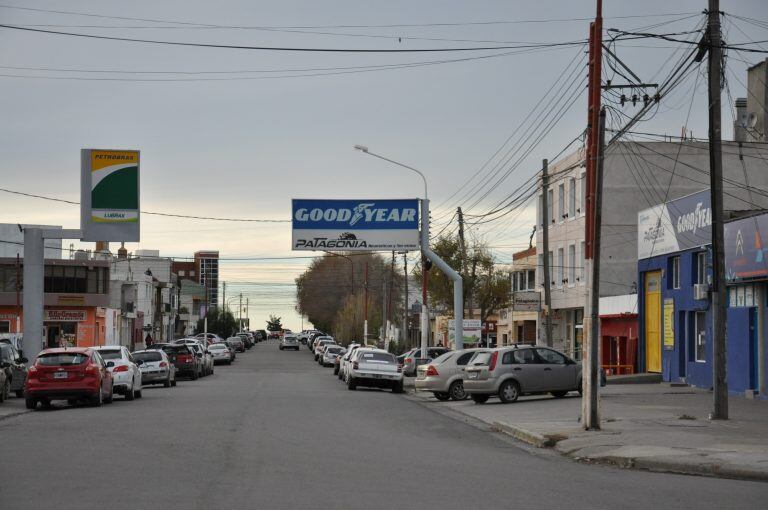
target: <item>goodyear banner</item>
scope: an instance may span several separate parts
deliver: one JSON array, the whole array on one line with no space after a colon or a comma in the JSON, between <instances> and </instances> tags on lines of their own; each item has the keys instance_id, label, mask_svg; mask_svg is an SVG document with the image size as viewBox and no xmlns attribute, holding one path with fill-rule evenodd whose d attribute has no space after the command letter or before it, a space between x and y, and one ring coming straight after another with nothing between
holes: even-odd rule
<instances>
[{"instance_id":1,"label":"goodyear banner","mask_svg":"<svg viewBox=\"0 0 768 510\"><path fill-rule=\"evenodd\" d=\"M309 251L367 251L390 250L406 251L419 249L419 199L353 200L293 199L292 204L292 250Z\"/></svg>"},{"instance_id":2,"label":"goodyear banner","mask_svg":"<svg viewBox=\"0 0 768 510\"><path fill-rule=\"evenodd\" d=\"M109 150L83 149L81 153L81 227L84 241L122 241L135 242L139 241L140 198L139 177L139 150Z\"/></svg>"},{"instance_id":3,"label":"goodyear banner","mask_svg":"<svg viewBox=\"0 0 768 510\"><path fill-rule=\"evenodd\" d=\"M711 227L712 219L709 190L705 190L638 212L638 259L644 259L703 246L711 244Z\"/></svg>"}]
</instances>

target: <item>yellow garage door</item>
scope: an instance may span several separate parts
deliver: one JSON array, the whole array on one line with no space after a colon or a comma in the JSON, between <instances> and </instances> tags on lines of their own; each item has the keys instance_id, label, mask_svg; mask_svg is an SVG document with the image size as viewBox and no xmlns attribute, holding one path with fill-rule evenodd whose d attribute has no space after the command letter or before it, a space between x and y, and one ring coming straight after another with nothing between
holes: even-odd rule
<instances>
[{"instance_id":1,"label":"yellow garage door","mask_svg":"<svg viewBox=\"0 0 768 510\"><path fill-rule=\"evenodd\" d=\"M645 331L646 353L646 371L660 373L661 367L661 271L649 272L645 274Z\"/></svg>"}]
</instances>

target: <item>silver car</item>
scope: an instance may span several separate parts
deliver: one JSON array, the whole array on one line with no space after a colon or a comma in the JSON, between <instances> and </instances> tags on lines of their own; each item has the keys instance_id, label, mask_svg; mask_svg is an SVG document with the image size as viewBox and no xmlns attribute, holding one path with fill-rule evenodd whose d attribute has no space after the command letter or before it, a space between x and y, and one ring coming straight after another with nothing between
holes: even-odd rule
<instances>
[{"instance_id":1,"label":"silver car","mask_svg":"<svg viewBox=\"0 0 768 510\"><path fill-rule=\"evenodd\" d=\"M320 364L325 367L333 367L335 363L336 358L343 356L346 351L346 349L340 346L332 345L328 345L326 349L323 352Z\"/></svg>"},{"instance_id":2,"label":"silver car","mask_svg":"<svg viewBox=\"0 0 768 510\"><path fill-rule=\"evenodd\" d=\"M417 370L417 375L415 381L415 389L419 391L432 392L438 400L462 400L467 397L463 383L464 369L475 353L488 350L475 348L458 351L449 351L438 357L428 364L419 366Z\"/></svg>"},{"instance_id":3,"label":"silver car","mask_svg":"<svg viewBox=\"0 0 768 510\"><path fill-rule=\"evenodd\" d=\"M295 335L285 334L280 341L279 350L293 349L297 351L299 350L299 340Z\"/></svg>"},{"instance_id":4,"label":"silver car","mask_svg":"<svg viewBox=\"0 0 768 510\"><path fill-rule=\"evenodd\" d=\"M142 384L147 385L162 384L166 387L176 386L176 369L175 364L171 363L166 353L162 350L143 350L133 352L132 355L135 361L138 365L142 374Z\"/></svg>"},{"instance_id":5,"label":"silver car","mask_svg":"<svg viewBox=\"0 0 768 510\"><path fill-rule=\"evenodd\" d=\"M242 339L238 336L232 336L226 339L226 343L237 352L245 352L245 345Z\"/></svg>"},{"instance_id":6,"label":"silver car","mask_svg":"<svg viewBox=\"0 0 768 510\"><path fill-rule=\"evenodd\" d=\"M421 348L414 348L399 357L402 361L404 377L405 376L411 377L416 375L419 363L424 363L424 358L421 354ZM449 351L449 349L442 347L428 347L426 358L433 360Z\"/></svg>"},{"instance_id":7,"label":"silver car","mask_svg":"<svg viewBox=\"0 0 768 510\"><path fill-rule=\"evenodd\" d=\"M492 396L497 396L504 403L515 402L520 395L551 393L554 397L561 398L571 391L581 392L582 365L561 353L549 348L525 345L517 345L477 352L465 369L464 388L475 403L484 403Z\"/></svg>"},{"instance_id":8,"label":"silver car","mask_svg":"<svg viewBox=\"0 0 768 510\"><path fill-rule=\"evenodd\" d=\"M223 343L217 343L209 345L208 351L212 354L214 363L223 363L229 365L231 365L233 358L233 354L227 344Z\"/></svg>"}]
</instances>

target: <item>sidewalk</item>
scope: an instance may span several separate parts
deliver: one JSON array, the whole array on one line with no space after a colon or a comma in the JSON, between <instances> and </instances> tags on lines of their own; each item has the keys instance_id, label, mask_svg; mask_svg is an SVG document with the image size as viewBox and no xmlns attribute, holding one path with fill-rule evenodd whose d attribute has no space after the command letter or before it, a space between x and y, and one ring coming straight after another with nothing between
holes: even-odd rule
<instances>
[{"instance_id":1,"label":"sidewalk","mask_svg":"<svg viewBox=\"0 0 768 510\"><path fill-rule=\"evenodd\" d=\"M29 412L26 408L24 399L22 398L10 397L0 404L0 422L8 418Z\"/></svg>"},{"instance_id":2,"label":"sidewalk","mask_svg":"<svg viewBox=\"0 0 768 510\"><path fill-rule=\"evenodd\" d=\"M640 385L611 385L601 388L601 413L603 426L601 431L587 432L580 427L581 399L575 392L560 400L547 395L524 397L514 404L501 404L496 398L480 406L469 400L458 402L440 402L427 393L411 393L411 398L427 406L437 406L485 422L493 430L505 433L539 448L552 448L563 455L580 461L604 463L647 470L768 481L768 402L732 396L730 400L730 421L708 421L712 405L711 392L685 387L672 387L668 384L644 384Z\"/></svg>"}]
</instances>

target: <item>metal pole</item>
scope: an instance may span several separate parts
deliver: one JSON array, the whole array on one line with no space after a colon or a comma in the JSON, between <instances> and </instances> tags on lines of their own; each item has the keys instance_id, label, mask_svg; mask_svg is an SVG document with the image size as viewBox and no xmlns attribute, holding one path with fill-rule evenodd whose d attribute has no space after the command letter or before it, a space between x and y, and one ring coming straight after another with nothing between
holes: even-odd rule
<instances>
[{"instance_id":1,"label":"metal pole","mask_svg":"<svg viewBox=\"0 0 768 510\"><path fill-rule=\"evenodd\" d=\"M367 260L365 264L364 283L364 332L363 345L365 345L367 341L368 335L368 276L369 264Z\"/></svg>"},{"instance_id":2,"label":"metal pole","mask_svg":"<svg viewBox=\"0 0 768 510\"><path fill-rule=\"evenodd\" d=\"M21 287L21 270L20 257L17 252L16 263L16 269L15 273L16 275L15 279L16 303L16 315L15 328L14 330L17 336L19 335L21 326L21 293L20 295Z\"/></svg>"},{"instance_id":3,"label":"metal pole","mask_svg":"<svg viewBox=\"0 0 768 510\"><path fill-rule=\"evenodd\" d=\"M387 280L382 273L382 331L381 340L385 342L387 335L387 331L386 331L388 323L387 316Z\"/></svg>"},{"instance_id":4,"label":"metal pole","mask_svg":"<svg viewBox=\"0 0 768 510\"><path fill-rule=\"evenodd\" d=\"M403 252L404 268L404 302L403 325L403 334L404 346L409 347L408 342L408 275L407 252Z\"/></svg>"},{"instance_id":5,"label":"metal pole","mask_svg":"<svg viewBox=\"0 0 768 510\"><path fill-rule=\"evenodd\" d=\"M727 360L726 351L726 332L727 310L724 261L724 230L721 131L721 83L722 75L721 34L719 0L709 0L708 6L709 76L709 131L710 153L710 177L712 216L712 257L713 279L712 287L713 389L713 419L728 420L728 395L726 373Z\"/></svg>"},{"instance_id":6,"label":"metal pole","mask_svg":"<svg viewBox=\"0 0 768 510\"><path fill-rule=\"evenodd\" d=\"M242 293L240 293L239 298L238 319L238 332L242 332Z\"/></svg>"},{"instance_id":7,"label":"metal pole","mask_svg":"<svg viewBox=\"0 0 768 510\"><path fill-rule=\"evenodd\" d=\"M588 430L600 430L599 397L599 358L600 336L599 306L600 270L600 255L602 207L603 168L604 154L605 108L600 111L599 122L599 133L596 169L594 210L595 220L593 231L593 250L590 303L590 330L587 339L587 347L584 351L586 355L583 361L583 372L584 389L583 401L584 409L583 413L584 421L583 426Z\"/></svg>"},{"instance_id":8,"label":"metal pole","mask_svg":"<svg viewBox=\"0 0 768 510\"><path fill-rule=\"evenodd\" d=\"M549 347L553 347L551 313L552 315L551 290L551 271L549 259L549 234L548 230L551 219L548 213L549 204L548 203L549 178L548 173L548 160L544 158L542 170L542 192L543 254L544 289L546 313L545 320L545 344Z\"/></svg>"},{"instance_id":9,"label":"metal pole","mask_svg":"<svg viewBox=\"0 0 768 510\"><path fill-rule=\"evenodd\" d=\"M24 321L23 326L23 355L33 362L43 347L45 341L43 337L44 305L44 246L43 229L26 227L24 231L24 253L23 276L24 285L23 300Z\"/></svg>"},{"instance_id":10,"label":"metal pole","mask_svg":"<svg viewBox=\"0 0 768 510\"><path fill-rule=\"evenodd\" d=\"M223 282L223 286L222 307L224 311L225 313L227 309L226 298L226 282Z\"/></svg>"}]
</instances>

